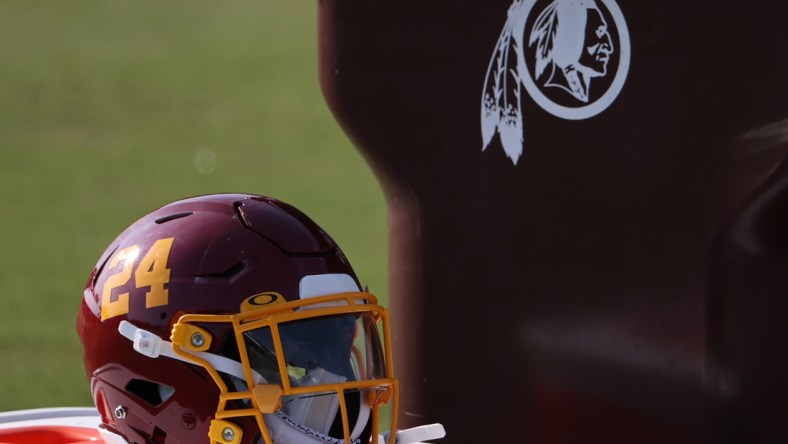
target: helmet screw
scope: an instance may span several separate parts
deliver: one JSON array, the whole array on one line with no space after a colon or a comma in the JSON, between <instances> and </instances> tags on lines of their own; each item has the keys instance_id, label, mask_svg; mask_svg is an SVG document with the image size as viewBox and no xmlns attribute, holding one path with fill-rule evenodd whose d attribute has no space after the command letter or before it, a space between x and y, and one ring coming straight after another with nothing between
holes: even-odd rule
<instances>
[{"instance_id":1,"label":"helmet screw","mask_svg":"<svg viewBox=\"0 0 788 444\"><path fill-rule=\"evenodd\" d=\"M235 436L235 432L232 428L228 427L225 427L222 432L222 437L223 437L225 441L230 442L234 440Z\"/></svg>"},{"instance_id":2,"label":"helmet screw","mask_svg":"<svg viewBox=\"0 0 788 444\"><path fill-rule=\"evenodd\" d=\"M127 413L125 407L121 406L117 406L114 410L114 416L118 419L123 419L126 417Z\"/></svg>"},{"instance_id":3,"label":"helmet screw","mask_svg":"<svg viewBox=\"0 0 788 444\"><path fill-rule=\"evenodd\" d=\"M201 347L205 344L206 340L205 336L201 333L197 332L191 335L191 344L195 347Z\"/></svg>"},{"instance_id":4,"label":"helmet screw","mask_svg":"<svg viewBox=\"0 0 788 444\"><path fill-rule=\"evenodd\" d=\"M196 425L197 420L196 420L195 416L191 413L187 412L182 415L182 425L187 429L193 429Z\"/></svg>"}]
</instances>

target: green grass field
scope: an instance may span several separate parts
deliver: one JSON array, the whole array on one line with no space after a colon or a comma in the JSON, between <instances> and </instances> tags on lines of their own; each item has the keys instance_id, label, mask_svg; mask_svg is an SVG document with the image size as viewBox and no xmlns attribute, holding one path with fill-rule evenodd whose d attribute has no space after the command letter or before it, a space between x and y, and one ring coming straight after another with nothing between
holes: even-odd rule
<instances>
[{"instance_id":1,"label":"green grass field","mask_svg":"<svg viewBox=\"0 0 788 444\"><path fill-rule=\"evenodd\" d=\"M273 196L292 203L310 215L342 245L360 277L374 293L385 298L387 290L385 205L380 188L365 162L343 134L325 105L317 80L316 2L310 1L272 0L5 0L0 3L0 220L0 411L27 408L91 404L74 322L86 279L101 252L121 230L148 211L180 197L219 192L250 192Z\"/></svg>"}]
</instances>

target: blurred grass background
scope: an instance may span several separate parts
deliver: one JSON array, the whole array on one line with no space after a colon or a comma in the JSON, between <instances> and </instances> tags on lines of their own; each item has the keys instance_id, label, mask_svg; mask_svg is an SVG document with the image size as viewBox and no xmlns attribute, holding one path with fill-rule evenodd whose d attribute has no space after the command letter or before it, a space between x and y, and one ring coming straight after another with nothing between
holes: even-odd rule
<instances>
[{"instance_id":1,"label":"blurred grass background","mask_svg":"<svg viewBox=\"0 0 788 444\"><path fill-rule=\"evenodd\" d=\"M85 281L102 251L121 230L145 213L178 198L215 192L249 192L273 196L294 204L315 219L341 244L363 282L385 299L387 291L385 206L381 190L369 169L330 115L319 89L317 68L316 5L314 1L270 0L3 0L0 4L0 310L0 411L38 407L92 405L74 324Z\"/></svg>"}]
</instances>

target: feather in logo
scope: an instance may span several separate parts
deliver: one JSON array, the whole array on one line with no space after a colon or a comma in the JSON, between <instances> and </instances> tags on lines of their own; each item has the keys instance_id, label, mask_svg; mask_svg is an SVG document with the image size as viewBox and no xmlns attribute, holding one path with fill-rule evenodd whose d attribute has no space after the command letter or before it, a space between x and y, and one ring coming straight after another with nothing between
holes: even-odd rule
<instances>
[{"instance_id":1,"label":"feather in logo","mask_svg":"<svg viewBox=\"0 0 788 444\"><path fill-rule=\"evenodd\" d=\"M630 57L630 46L628 30L623 15L614 0L514 0L508 11L506 22L497 43L488 68L483 89L481 116L483 151L487 149L497 133L504 152L516 165L523 152L524 142L523 88L542 109L557 117L569 120L581 120L595 116L607 108L615 99L623 87L628 72Z\"/></svg>"}]
</instances>

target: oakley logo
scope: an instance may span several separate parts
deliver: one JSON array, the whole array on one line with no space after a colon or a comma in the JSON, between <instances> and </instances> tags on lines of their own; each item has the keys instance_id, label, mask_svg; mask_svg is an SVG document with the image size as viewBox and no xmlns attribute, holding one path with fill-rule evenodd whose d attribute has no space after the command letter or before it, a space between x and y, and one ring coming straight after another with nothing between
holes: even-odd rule
<instances>
[{"instance_id":1,"label":"oakley logo","mask_svg":"<svg viewBox=\"0 0 788 444\"><path fill-rule=\"evenodd\" d=\"M284 298L281 294L274 292L264 292L252 296L248 298L242 303L240 311L245 312L257 309L266 306L279 303L286 302Z\"/></svg>"}]
</instances>

